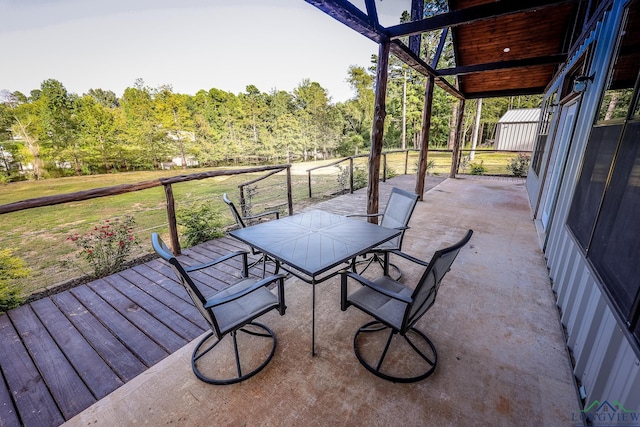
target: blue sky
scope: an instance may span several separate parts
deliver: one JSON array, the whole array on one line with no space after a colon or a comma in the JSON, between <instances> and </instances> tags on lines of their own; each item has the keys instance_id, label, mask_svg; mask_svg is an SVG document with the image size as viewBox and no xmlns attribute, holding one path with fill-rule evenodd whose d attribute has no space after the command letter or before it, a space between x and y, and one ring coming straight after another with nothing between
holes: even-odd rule
<instances>
[{"instance_id":1,"label":"blue sky","mask_svg":"<svg viewBox=\"0 0 640 427\"><path fill-rule=\"evenodd\" d=\"M3 63L0 79L0 90L19 91L27 94L45 79L52 78L61 81L70 92L82 94L93 88L113 90L118 96L139 77L150 87L171 83L175 92L193 94L200 89L218 88L236 93L242 92L248 84L256 85L261 91L268 92L274 89L291 91L305 78L318 82L326 89L334 102L344 101L354 95L345 81L349 65L369 66L371 54L377 53L377 45L359 34L349 29L302 0L234 0L0 0L0 57ZM405 0L378 0L382 24L397 22L398 9L384 17L385 9L403 8Z\"/></svg>"}]
</instances>

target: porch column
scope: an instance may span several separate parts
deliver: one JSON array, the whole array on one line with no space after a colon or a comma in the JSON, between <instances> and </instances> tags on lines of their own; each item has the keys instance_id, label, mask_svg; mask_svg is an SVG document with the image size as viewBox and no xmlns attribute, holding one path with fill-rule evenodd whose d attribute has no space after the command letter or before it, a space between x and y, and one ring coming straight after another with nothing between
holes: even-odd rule
<instances>
[{"instance_id":1,"label":"porch column","mask_svg":"<svg viewBox=\"0 0 640 427\"><path fill-rule=\"evenodd\" d=\"M415 192L418 196L418 200L423 201L424 188L428 159L428 149L433 97L433 93L435 81L434 76L429 75L426 82L425 87L424 107L422 117L422 127L420 137L420 145L421 143L419 158L417 179L416 182Z\"/></svg>"},{"instance_id":2,"label":"porch column","mask_svg":"<svg viewBox=\"0 0 640 427\"><path fill-rule=\"evenodd\" d=\"M390 45L390 41L385 39L379 46L376 81L375 105L372 132L371 148L369 159L369 164L367 214L373 214L378 213L379 207L379 183L381 154L382 150L384 122L386 115L386 95L388 75L388 68ZM377 225L378 221L377 217L371 217L368 221Z\"/></svg>"},{"instance_id":3,"label":"porch column","mask_svg":"<svg viewBox=\"0 0 640 427\"><path fill-rule=\"evenodd\" d=\"M460 150L462 135L463 119L464 115L465 99L460 99L459 102L457 119L456 128L456 135L453 149L452 156L451 168L449 178L455 178L458 168L460 156L461 148Z\"/></svg>"}]
</instances>

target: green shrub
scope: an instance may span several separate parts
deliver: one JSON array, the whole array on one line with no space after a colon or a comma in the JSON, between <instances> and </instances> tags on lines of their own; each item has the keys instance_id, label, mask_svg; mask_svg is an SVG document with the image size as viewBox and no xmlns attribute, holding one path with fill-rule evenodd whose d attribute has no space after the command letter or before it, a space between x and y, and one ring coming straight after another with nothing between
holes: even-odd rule
<instances>
[{"instance_id":1,"label":"green shrub","mask_svg":"<svg viewBox=\"0 0 640 427\"><path fill-rule=\"evenodd\" d=\"M428 160L426 168L427 175L431 175L436 166L435 161L433 160Z\"/></svg>"},{"instance_id":2,"label":"green shrub","mask_svg":"<svg viewBox=\"0 0 640 427\"><path fill-rule=\"evenodd\" d=\"M433 173L433 169L437 166L436 165L434 160L428 160L426 168L426 171L427 175L431 175ZM418 172L419 168L419 161L416 161L415 163L415 167L416 173Z\"/></svg>"},{"instance_id":3,"label":"green shrub","mask_svg":"<svg viewBox=\"0 0 640 427\"><path fill-rule=\"evenodd\" d=\"M336 179L341 192L346 192L349 188L349 168L345 166L337 165L339 171L337 176Z\"/></svg>"},{"instance_id":4,"label":"green shrub","mask_svg":"<svg viewBox=\"0 0 640 427\"><path fill-rule=\"evenodd\" d=\"M506 168L513 173L514 176L519 177L523 177L527 175L529 167L530 161L530 155L521 153L516 157L510 158Z\"/></svg>"},{"instance_id":5,"label":"green shrub","mask_svg":"<svg viewBox=\"0 0 640 427\"><path fill-rule=\"evenodd\" d=\"M353 171L353 181L354 191L367 186L368 179L367 170L359 166L354 166ZM349 168L338 165L339 172L337 178L336 178L341 191L347 191L349 188ZM388 173L386 177L390 177Z\"/></svg>"},{"instance_id":6,"label":"green shrub","mask_svg":"<svg viewBox=\"0 0 640 427\"><path fill-rule=\"evenodd\" d=\"M20 296L21 286L17 283L18 279L24 278L29 276L29 271L24 261L18 257L14 257L9 249L0 250L0 313L4 312L19 305L22 300Z\"/></svg>"},{"instance_id":7,"label":"green shrub","mask_svg":"<svg viewBox=\"0 0 640 427\"><path fill-rule=\"evenodd\" d=\"M395 177L399 175L397 171L394 168L387 166L386 171L386 177L387 179Z\"/></svg>"},{"instance_id":8,"label":"green shrub","mask_svg":"<svg viewBox=\"0 0 640 427\"><path fill-rule=\"evenodd\" d=\"M367 186L368 180L368 175L366 169L355 165L354 170L354 175L353 180L354 184L354 191L363 188Z\"/></svg>"},{"instance_id":9,"label":"green shrub","mask_svg":"<svg viewBox=\"0 0 640 427\"><path fill-rule=\"evenodd\" d=\"M483 175L487 172L487 168L483 165L483 161L480 161L480 163L471 163L469 164L470 168L470 174L473 175Z\"/></svg>"},{"instance_id":10,"label":"green shrub","mask_svg":"<svg viewBox=\"0 0 640 427\"><path fill-rule=\"evenodd\" d=\"M226 221L223 215L215 211L209 204L201 203L188 208L183 208L177 212L178 223L187 229L184 234L185 238L184 246L189 247L220 237L224 235L223 229Z\"/></svg>"},{"instance_id":11,"label":"green shrub","mask_svg":"<svg viewBox=\"0 0 640 427\"><path fill-rule=\"evenodd\" d=\"M81 250L77 255L77 257L86 261L92 269L94 277L98 278L107 276L123 269L125 261L131 252L134 246L139 245L133 234L133 229L135 225L135 219L131 216L127 216L122 219L117 218L113 220L108 219L99 224L94 226L93 230L82 235L76 233L66 238L75 243Z\"/></svg>"}]
</instances>

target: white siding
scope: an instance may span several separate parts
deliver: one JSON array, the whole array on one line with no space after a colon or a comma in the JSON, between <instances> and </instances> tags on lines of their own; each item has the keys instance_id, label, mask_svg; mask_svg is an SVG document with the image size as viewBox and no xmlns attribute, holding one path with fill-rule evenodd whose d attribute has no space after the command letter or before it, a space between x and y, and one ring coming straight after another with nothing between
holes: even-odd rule
<instances>
[{"instance_id":1,"label":"white siding","mask_svg":"<svg viewBox=\"0 0 640 427\"><path fill-rule=\"evenodd\" d=\"M583 95L582 103L571 148L567 156L567 164L545 252L550 275L559 308L562 314L561 320L567 331L567 344L575 359L574 372L576 377L585 388L587 405L594 401L619 401L629 410L640 412L640 363L626 333L622 328L582 253L567 230L566 221L575 186L578 178L583 155L596 112L600 93L604 85L608 66L625 0L615 1L612 11L607 14L588 42L597 41L593 65L590 74L595 73L595 80Z\"/></svg>"}]
</instances>

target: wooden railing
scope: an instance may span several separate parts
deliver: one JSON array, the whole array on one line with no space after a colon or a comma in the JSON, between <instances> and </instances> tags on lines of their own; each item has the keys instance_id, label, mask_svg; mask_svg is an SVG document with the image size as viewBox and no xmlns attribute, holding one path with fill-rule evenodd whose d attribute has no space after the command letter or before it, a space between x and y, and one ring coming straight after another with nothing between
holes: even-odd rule
<instances>
[{"instance_id":1,"label":"wooden railing","mask_svg":"<svg viewBox=\"0 0 640 427\"><path fill-rule=\"evenodd\" d=\"M103 197L114 196L161 186L164 187L170 239L173 251L176 255L181 253L181 248L178 236L175 203L172 185L179 183L216 177L251 173L270 172L265 176L249 182L250 183L263 179L276 173L286 170L287 176L287 194L289 215L293 215L293 203L292 198L290 164L268 166L230 170L220 170L168 177L131 184L125 184L88 190L65 194L35 198L3 205L0 205L0 214L15 212L33 208L58 205L63 203L83 201ZM248 183L244 183L240 187L248 185Z\"/></svg>"},{"instance_id":2,"label":"wooden railing","mask_svg":"<svg viewBox=\"0 0 640 427\"><path fill-rule=\"evenodd\" d=\"M336 166L344 162L349 162L349 192L353 194L354 188L354 159L360 158L369 157L369 154L363 154L361 155L349 156L331 163L309 169L307 169L308 179L308 195L310 199L312 196L312 176L311 172L320 169ZM383 161L383 166L382 181L386 183L387 175L387 154L401 153L405 153L404 172L405 176L408 172L408 168L409 152L417 152L420 150L410 149L405 150L393 150L382 153Z\"/></svg>"}]
</instances>

